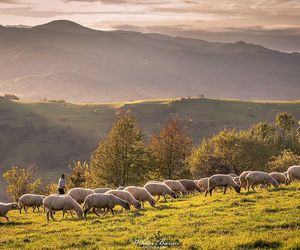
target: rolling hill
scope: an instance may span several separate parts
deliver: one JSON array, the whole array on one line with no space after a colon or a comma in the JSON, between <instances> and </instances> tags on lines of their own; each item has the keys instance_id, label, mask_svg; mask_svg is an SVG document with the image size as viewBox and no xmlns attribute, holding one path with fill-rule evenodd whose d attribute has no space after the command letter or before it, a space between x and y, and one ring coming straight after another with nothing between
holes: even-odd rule
<instances>
[{"instance_id":1,"label":"rolling hill","mask_svg":"<svg viewBox=\"0 0 300 250\"><path fill-rule=\"evenodd\" d=\"M169 117L177 115L183 119L194 144L199 144L204 137L208 137L224 128L231 128L244 129L259 121L273 121L276 114L280 112L289 112L298 120L300 120L300 101L271 102L249 101L198 98L184 99L159 99L129 102L94 104L79 104L21 101L11 101L0 98L0 175L6 169L15 164L22 166L38 166L40 175L47 180L51 180L63 171L68 171L67 166L75 160L88 160L91 153L96 146L100 138L108 132L115 119L116 113L123 109L129 109L133 111L144 134L145 142L155 132L159 130L161 126ZM3 187L3 180L0 178L0 186ZM2 198L4 191L0 194Z\"/></svg>"},{"instance_id":2,"label":"rolling hill","mask_svg":"<svg viewBox=\"0 0 300 250\"><path fill-rule=\"evenodd\" d=\"M249 44L242 41L230 44L156 34L147 34L135 32L117 31L105 31L93 30L63 19L34 27L0 27L0 93L14 93L26 99L40 100L45 97L49 99L65 99L70 102L101 102L185 96L194 96L200 94L211 97L237 98L244 99L271 99L290 100L299 98L300 58L300 53L285 53L268 49L258 45Z\"/></svg>"}]
</instances>

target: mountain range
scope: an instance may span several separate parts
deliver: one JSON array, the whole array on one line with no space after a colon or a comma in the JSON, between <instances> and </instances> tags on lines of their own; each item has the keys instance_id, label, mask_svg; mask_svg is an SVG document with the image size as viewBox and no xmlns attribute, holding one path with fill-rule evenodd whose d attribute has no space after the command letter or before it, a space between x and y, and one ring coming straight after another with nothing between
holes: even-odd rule
<instances>
[{"instance_id":1,"label":"mountain range","mask_svg":"<svg viewBox=\"0 0 300 250\"><path fill-rule=\"evenodd\" d=\"M42 25L31 27L18 26L14 27L0 26L0 92L15 94L25 99L39 100L44 98L51 99L64 99L71 102L101 102L170 97L204 95L210 97L218 97L248 99L298 99L300 95L300 53L285 53L240 41L233 43L208 42L203 40L168 36L160 34L149 34L125 31L103 31L90 29L73 22L65 20L59 20Z\"/></svg>"}]
</instances>

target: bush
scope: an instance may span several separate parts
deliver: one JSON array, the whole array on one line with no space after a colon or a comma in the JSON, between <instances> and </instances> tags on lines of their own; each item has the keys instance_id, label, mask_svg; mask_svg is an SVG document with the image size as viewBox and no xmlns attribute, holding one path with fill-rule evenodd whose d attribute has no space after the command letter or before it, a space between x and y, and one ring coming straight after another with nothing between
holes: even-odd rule
<instances>
[{"instance_id":1,"label":"bush","mask_svg":"<svg viewBox=\"0 0 300 250\"><path fill-rule=\"evenodd\" d=\"M288 150L283 150L279 156L273 156L268 163L268 169L269 171L284 172L288 169L287 168L293 165L299 165L300 163L300 156L291 151L292 150L286 149Z\"/></svg>"}]
</instances>

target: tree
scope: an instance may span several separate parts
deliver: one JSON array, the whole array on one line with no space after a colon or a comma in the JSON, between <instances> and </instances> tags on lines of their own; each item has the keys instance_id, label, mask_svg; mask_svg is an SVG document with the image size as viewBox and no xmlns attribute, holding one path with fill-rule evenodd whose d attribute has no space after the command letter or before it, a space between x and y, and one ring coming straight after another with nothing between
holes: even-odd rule
<instances>
[{"instance_id":1,"label":"tree","mask_svg":"<svg viewBox=\"0 0 300 250\"><path fill-rule=\"evenodd\" d=\"M238 174L245 170L253 170L253 169L265 171L269 169L277 169L286 170L286 167L292 162L296 162L294 156L300 153L300 149L299 130L294 128L294 121L293 117L285 113L281 113L276 116L275 124L264 122L260 122L253 125L250 129L240 131L232 130L224 130L208 139L203 141L201 145L196 150L195 148L189 160L189 164L192 172L195 177L199 177L216 173L223 173L234 172ZM283 163L282 167L278 166Z\"/></svg>"},{"instance_id":2,"label":"tree","mask_svg":"<svg viewBox=\"0 0 300 250\"><path fill-rule=\"evenodd\" d=\"M208 139L203 141L198 148L194 149L189 160L189 166L195 178L197 178L219 173L234 173L239 174L244 171L253 169L260 170L266 170L266 163L270 157L268 147L254 139L251 134L251 130L237 131L234 129L225 129Z\"/></svg>"},{"instance_id":3,"label":"tree","mask_svg":"<svg viewBox=\"0 0 300 250\"><path fill-rule=\"evenodd\" d=\"M108 135L104 139L100 141L99 145L92 155L91 160L91 169L94 186L106 185L115 186L125 186L131 184L136 184L144 182L144 177L147 170L144 163L145 150L143 142L141 130L138 128L136 120L131 111L122 111L117 117L117 119Z\"/></svg>"},{"instance_id":4,"label":"tree","mask_svg":"<svg viewBox=\"0 0 300 250\"><path fill-rule=\"evenodd\" d=\"M268 163L268 169L271 173L272 171L281 172L285 172L289 166L298 165L300 164L300 156L296 154L290 150L283 150L280 155L272 157Z\"/></svg>"},{"instance_id":5,"label":"tree","mask_svg":"<svg viewBox=\"0 0 300 250\"><path fill-rule=\"evenodd\" d=\"M280 143L279 141L280 149L281 151L286 149L290 149L293 151L297 151L299 150L297 141L297 135L298 137L297 131L294 126L295 126L295 121L291 114L284 113L278 113L275 119L275 124L278 129L278 133L280 137Z\"/></svg>"},{"instance_id":6,"label":"tree","mask_svg":"<svg viewBox=\"0 0 300 250\"><path fill-rule=\"evenodd\" d=\"M276 126L280 128L280 129L286 133L291 132L295 124L295 121L291 114L284 113L280 113L276 115L275 122Z\"/></svg>"},{"instance_id":7,"label":"tree","mask_svg":"<svg viewBox=\"0 0 300 250\"><path fill-rule=\"evenodd\" d=\"M38 191L41 185L41 181L38 177L37 180L34 176L36 169L32 168L21 168L17 166L13 166L12 168L8 170L3 174L3 178L6 180L7 184L7 191L13 199L17 201L21 195L25 194L26 193L32 193Z\"/></svg>"},{"instance_id":8,"label":"tree","mask_svg":"<svg viewBox=\"0 0 300 250\"><path fill-rule=\"evenodd\" d=\"M172 179L181 178L189 175L189 170L187 166L187 159L191 152L192 145L191 141L183 127L182 123L177 119L170 119L161 130L158 134L153 135L151 139L148 147L150 155L152 162L151 166L152 171L157 172L162 178L167 179Z\"/></svg>"},{"instance_id":9,"label":"tree","mask_svg":"<svg viewBox=\"0 0 300 250\"><path fill-rule=\"evenodd\" d=\"M89 164L86 162L76 161L78 162L74 162L72 166L69 166L71 172L68 177L67 180L67 184L68 188L81 187L88 187L89 185L91 173L89 168Z\"/></svg>"}]
</instances>

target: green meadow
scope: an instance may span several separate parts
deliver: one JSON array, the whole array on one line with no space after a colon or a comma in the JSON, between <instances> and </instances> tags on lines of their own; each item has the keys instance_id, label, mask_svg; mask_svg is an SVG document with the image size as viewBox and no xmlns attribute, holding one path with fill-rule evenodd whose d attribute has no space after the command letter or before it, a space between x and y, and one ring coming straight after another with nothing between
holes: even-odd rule
<instances>
[{"instance_id":1,"label":"green meadow","mask_svg":"<svg viewBox=\"0 0 300 250\"><path fill-rule=\"evenodd\" d=\"M243 190L240 195L231 190L224 196L219 190L210 197L204 197L203 193L176 199L170 199L166 202L160 200L155 208L148 206L143 210L134 210L127 212L119 212L113 217L110 213L103 217L98 217L94 214L88 214L87 221L73 218L69 215L63 220L61 211L55 214L56 222L51 221L47 223L45 214L31 212L19 215L18 211L9 212L10 222L6 222L4 218L0 218L0 248L5 249L121 249L133 249L150 248L169 245L173 249L177 248L184 249L300 249L300 184L293 184L289 186L276 189L260 190L248 193Z\"/></svg>"}]
</instances>

